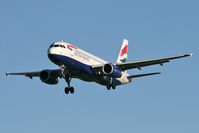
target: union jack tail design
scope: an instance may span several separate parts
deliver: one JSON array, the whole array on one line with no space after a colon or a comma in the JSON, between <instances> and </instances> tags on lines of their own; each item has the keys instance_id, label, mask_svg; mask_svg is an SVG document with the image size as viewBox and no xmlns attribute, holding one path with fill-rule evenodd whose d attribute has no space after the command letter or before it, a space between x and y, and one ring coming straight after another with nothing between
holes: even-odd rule
<instances>
[{"instance_id":1,"label":"union jack tail design","mask_svg":"<svg viewBox=\"0 0 199 133\"><path fill-rule=\"evenodd\" d=\"M122 47L121 47L119 55L117 61L117 65L119 63L123 63L127 61L128 53L128 40L124 39L122 45Z\"/></svg>"}]
</instances>

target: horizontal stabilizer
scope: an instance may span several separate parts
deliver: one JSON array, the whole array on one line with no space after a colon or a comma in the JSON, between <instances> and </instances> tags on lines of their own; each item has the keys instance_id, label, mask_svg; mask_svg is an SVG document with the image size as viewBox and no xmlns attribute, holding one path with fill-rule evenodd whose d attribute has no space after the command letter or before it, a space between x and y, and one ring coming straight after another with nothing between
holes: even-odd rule
<instances>
[{"instance_id":1,"label":"horizontal stabilizer","mask_svg":"<svg viewBox=\"0 0 199 133\"><path fill-rule=\"evenodd\" d=\"M160 72L155 72L157 73L153 73L141 74L128 76L128 79L137 78L141 77L154 75L161 74Z\"/></svg>"}]
</instances>

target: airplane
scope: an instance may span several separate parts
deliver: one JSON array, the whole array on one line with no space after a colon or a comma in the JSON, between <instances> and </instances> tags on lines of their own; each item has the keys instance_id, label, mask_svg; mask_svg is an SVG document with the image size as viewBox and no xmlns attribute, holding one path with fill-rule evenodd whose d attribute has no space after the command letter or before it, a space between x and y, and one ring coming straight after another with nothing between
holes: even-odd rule
<instances>
[{"instance_id":1,"label":"airplane","mask_svg":"<svg viewBox=\"0 0 199 133\"><path fill-rule=\"evenodd\" d=\"M163 66L164 63L168 63L172 60L187 57L192 56L192 54L187 54L176 56L140 61L135 61L127 62L128 52L128 40L124 38L116 63L111 63L89 53L69 43L63 41L57 42L53 42L48 49L48 57L51 62L59 66L59 69L46 69L41 71L27 72L11 73L7 72L6 75L22 75L30 78L31 79L34 77L39 77L41 81L45 83L50 85L54 85L58 84L59 78L63 78L66 82L68 86L65 89L65 93L67 94L71 93L72 95L74 92L74 87L70 86L71 79L76 78L84 81L91 82L95 82L106 87L108 90L112 89L116 89L116 87L122 85L127 84L133 81L133 79L141 77L154 75L161 74L160 72L148 73L145 74L129 75L126 70L133 69L137 69L141 70L142 67L159 64Z\"/></svg>"}]
</instances>

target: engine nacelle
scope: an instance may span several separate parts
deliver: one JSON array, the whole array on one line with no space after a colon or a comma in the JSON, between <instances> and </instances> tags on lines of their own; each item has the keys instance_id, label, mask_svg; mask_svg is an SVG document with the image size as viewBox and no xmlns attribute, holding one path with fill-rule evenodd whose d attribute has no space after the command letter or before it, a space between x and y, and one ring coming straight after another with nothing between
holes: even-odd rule
<instances>
[{"instance_id":1,"label":"engine nacelle","mask_svg":"<svg viewBox=\"0 0 199 133\"><path fill-rule=\"evenodd\" d=\"M47 84L54 85L58 83L59 82L58 78L57 73L54 72L56 71L50 70L43 70L41 71L39 76L41 81Z\"/></svg>"},{"instance_id":2,"label":"engine nacelle","mask_svg":"<svg viewBox=\"0 0 199 133\"><path fill-rule=\"evenodd\" d=\"M114 78L118 78L122 77L122 72L117 68L113 65L109 63L108 63L104 65L102 69L103 73L110 76Z\"/></svg>"}]
</instances>

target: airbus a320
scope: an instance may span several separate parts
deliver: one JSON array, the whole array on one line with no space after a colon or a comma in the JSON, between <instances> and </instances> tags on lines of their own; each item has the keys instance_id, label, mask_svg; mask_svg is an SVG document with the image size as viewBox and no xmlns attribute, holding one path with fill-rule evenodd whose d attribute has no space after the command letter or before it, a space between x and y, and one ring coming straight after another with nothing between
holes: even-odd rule
<instances>
[{"instance_id":1,"label":"airbus a320","mask_svg":"<svg viewBox=\"0 0 199 133\"><path fill-rule=\"evenodd\" d=\"M130 75L127 72L127 70L132 69L137 69L141 70L142 67L158 64L162 65L171 61L172 60L192 56L192 54L187 54L176 56L174 56L149 60L127 62L128 52L128 40L124 39L116 63L111 63L89 53L80 49L74 45L68 43L63 41L53 43L48 49L48 58L55 64L60 67L57 69L47 69L40 71L31 72L27 72L11 73L7 72L6 75L23 75L32 79L34 77L39 77L41 81L45 83L50 85L54 85L58 84L60 78L64 79L68 85L65 89L65 93L67 94L71 93L72 94L74 93L74 89L71 85L71 79L76 78L88 82L95 82L106 87L108 90L112 89L116 89L116 87L122 85L130 83L135 78L153 75L160 74L160 72L142 74Z\"/></svg>"}]
</instances>

